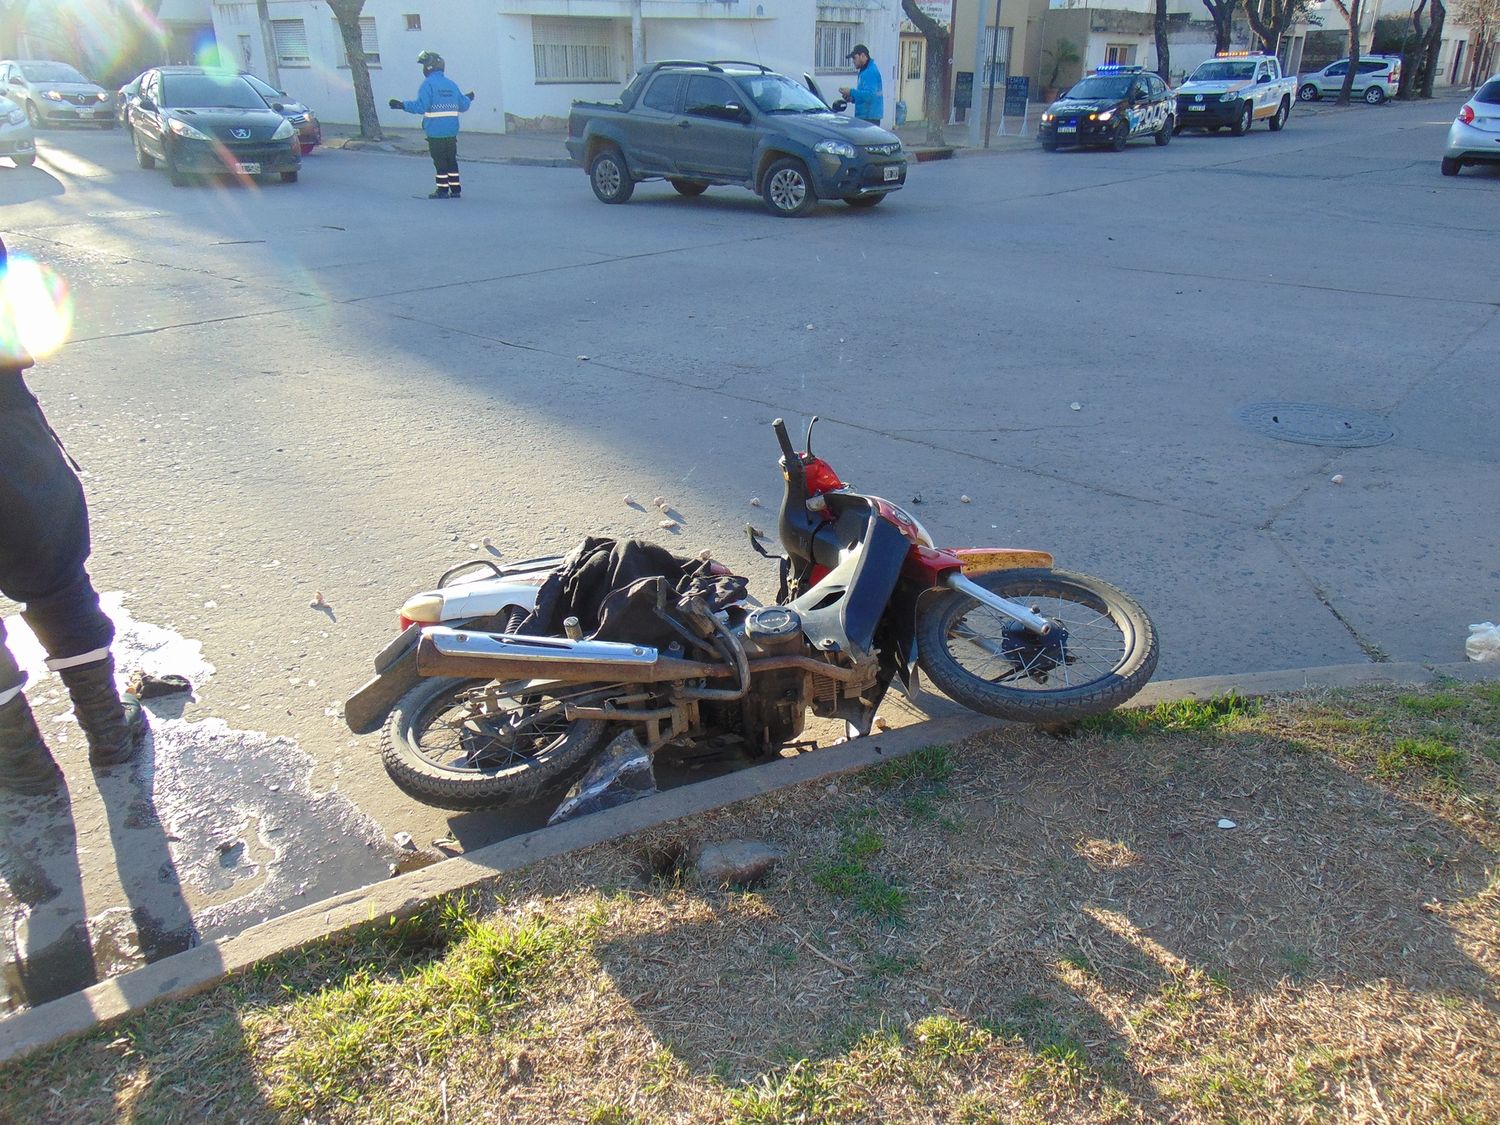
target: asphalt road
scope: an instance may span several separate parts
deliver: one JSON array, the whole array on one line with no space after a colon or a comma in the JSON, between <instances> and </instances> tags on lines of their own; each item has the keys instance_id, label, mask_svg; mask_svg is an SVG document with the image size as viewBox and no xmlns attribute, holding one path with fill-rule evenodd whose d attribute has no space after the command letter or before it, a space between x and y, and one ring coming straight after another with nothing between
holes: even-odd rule
<instances>
[{"instance_id":1,"label":"asphalt road","mask_svg":"<svg viewBox=\"0 0 1500 1125\"><path fill-rule=\"evenodd\" d=\"M469 554L564 551L585 534L667 536L621 498L666 496L684 519L673 541L687 553L710 547L771 594L775 577L742 540L747 519L769 527L780 484L769 420L822 415L815 448L860 488L911 503L940 543L1034 546L1136 593L1160 626L1163 678L1377 660L1460 660L1468 624L1500 614L1500 538L1493 374L1500 349L1500 171L1438 176L1442 139L1458 102L1296 111L1284 133L1182 135L1165 149L1138 142L1123 153L1008 151L913 167L907 188L868 213L825 204L804 220L775 220L748 191L718 188L693 201L653 183L622 208L599 205L578 170L467 164L462 202L429 202L426 161L374 152L316 152L298 184L170 186L164 173L137 170L121 133L46 131L36 169L0 168L0 231L66 282L75 315L69 339L28 380L87 475L95 538L93 576L136 618L198 642L212 667L156 780L152 860L215 909L204 937L384 873L394 832L471 849L515 828L498 814L453 816L413 803L385 779L375 738L351 738L336 706L364 677L405 596ZM117 824L96 808L86 767L68 764L77 841L23 809L8 814L11 836L80 852L87 914L131 896ZM269 790L267 752L289 780ZM1300 426L1317 444L1283 440Z\"/></svg>"}]
</instances>

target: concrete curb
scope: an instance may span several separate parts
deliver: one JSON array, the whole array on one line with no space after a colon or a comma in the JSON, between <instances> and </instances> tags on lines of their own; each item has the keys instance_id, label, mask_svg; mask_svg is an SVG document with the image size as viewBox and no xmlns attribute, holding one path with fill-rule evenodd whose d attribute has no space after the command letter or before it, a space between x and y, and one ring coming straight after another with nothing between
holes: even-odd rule
<instances>
[{"instance_id":1,"label":"concrete curb","mask_svg":"<svg viewBox=\"0 0 1500 1125\"><path fill-rule=\"evenodd\" d=\"M928 745L953 743L997 726L996 720L963 712L679 788L575 821L508 839L415 872L351 891L268 921L225 940L191 949L0 1021L0 1065L137 1012L156 1002L183 998L208 989L262 961L382 917L411 915L436 896L457 891L536 861L597 844L811 780L818 780L903 756ZM1443 678L1474 681L1500 680L1500 664L1390 663L1347 665L1166 681L1148 685L1130 706L1147 706L1166 701L1207 698L1232 692L1247 696L1374 684L1424 684Z\"/></svg>"}]
</instances>

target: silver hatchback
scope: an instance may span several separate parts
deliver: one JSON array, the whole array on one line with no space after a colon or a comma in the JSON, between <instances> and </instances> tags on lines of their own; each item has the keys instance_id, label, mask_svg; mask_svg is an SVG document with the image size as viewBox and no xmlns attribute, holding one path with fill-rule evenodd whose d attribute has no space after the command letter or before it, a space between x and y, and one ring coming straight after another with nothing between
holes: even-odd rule
<instances>
[{"instance_id":1,"label":"silver hatchback","mask_svg":"<svg viewBox=\"0 0 1500 1125\"><path fill-rule=\"evenodd\" d=\"M1500 163L1500 74L1496 74L1481 85L1464 105L1450 128L1444 155L1441 162L1441 173L1446 176L1456 176L1465 164Z\"/></svg>"},{"instance_id":2,"label":"silver hatchback","mask_svg":"<svg viewBox=\"0 0 1500 1125\"><path fill-rule=\"evenodd\" d=\"M21 168L35 163L37 157L33 129L23 108L0 93L0 157L9 157Z\"/></svg>"}]
</instances>

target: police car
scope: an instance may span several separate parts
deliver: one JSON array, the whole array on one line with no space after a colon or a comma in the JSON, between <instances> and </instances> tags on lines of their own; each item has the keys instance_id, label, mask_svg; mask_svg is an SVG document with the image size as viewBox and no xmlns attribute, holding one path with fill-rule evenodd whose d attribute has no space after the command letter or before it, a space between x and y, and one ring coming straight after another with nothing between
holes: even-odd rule
<instances>
[{"instance_id":1,"label":"police car","mask_svg":"<svg viewBox=\"0 0 1500 1125\"><path fill-rule=\"evenodd\" d=\"M1043 149L1050 152L1065 146L1106 146L1122 152L1131 139L1150 135L1158 146L1170 143L1175 127L1175 101L1171 91L1159 76L1137 66L1102 66L1080 81L1042 114L1038 137Z\"/></svg>"}]
</instances>

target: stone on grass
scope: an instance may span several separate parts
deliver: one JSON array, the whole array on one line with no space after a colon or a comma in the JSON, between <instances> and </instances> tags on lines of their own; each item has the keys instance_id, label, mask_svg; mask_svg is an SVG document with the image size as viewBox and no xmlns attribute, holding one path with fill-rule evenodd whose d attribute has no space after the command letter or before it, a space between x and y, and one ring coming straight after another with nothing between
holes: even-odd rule
<instances>
[{"instance_id":1,"label":"stone on grass","mask_svg":"<svg viewBox=\"0 0 1500 1125\"><path fill-rule=\"evenodd\" d=\"M708 887L733 886L753 886L765 878L784 854L781 850L759 842L743 840L731 840L720 843L704 845L698 850L695 867L696 876L700 884Z\"/></svg>"}]
</instances>

